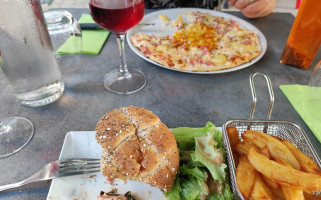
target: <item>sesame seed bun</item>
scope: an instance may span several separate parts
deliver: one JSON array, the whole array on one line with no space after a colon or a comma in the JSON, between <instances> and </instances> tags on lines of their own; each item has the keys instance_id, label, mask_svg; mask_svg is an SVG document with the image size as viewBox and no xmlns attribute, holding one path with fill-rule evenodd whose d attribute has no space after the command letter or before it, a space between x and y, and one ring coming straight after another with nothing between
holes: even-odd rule
<instances>
[{"instance_id":1,"label":"sesame seed bun","mask_svg":"<svg viewBox=\"0 0 321 200\"><path fill-rule=\"evenodd\" d=\"M96 128L96 139L103 149L101 172L107 177L141 181L166 191L170 190L173 185L175 176L179 166L179 155L176 141L173 135L166 125L162 123L158 117L150 111L136 106L129 106L113 110L105 114L98 122Z\"/></svg>"}]
</instances>

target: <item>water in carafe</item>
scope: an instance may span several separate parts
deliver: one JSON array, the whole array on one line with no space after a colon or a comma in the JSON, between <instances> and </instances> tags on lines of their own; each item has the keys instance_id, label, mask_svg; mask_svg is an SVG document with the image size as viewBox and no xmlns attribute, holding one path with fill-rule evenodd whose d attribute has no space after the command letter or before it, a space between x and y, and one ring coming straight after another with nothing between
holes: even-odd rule
<instances>
[{"instance_id":1,"label":"water in carafe","mask_svg":"<svg viewBox=\"0 0 321 200\"><path fill-rule=\"evenodd\" d=\"M14 88L16 95L22 104L33 106L45 105L54 101L60 97L64 89L64 85L61 74L54 55L52 46L43 15L40 3L36 0L2 0L0 4L0 64L2 69L8 80Z\"/></svg>"}]
</instances>

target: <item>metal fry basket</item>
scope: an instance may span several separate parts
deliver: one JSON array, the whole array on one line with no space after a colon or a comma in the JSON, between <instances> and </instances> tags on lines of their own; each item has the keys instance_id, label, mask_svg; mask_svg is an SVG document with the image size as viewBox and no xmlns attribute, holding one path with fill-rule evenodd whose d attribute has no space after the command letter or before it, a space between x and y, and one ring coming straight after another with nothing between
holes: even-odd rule
<instances>
[{"instance_id":1,"label":"metal fry basket","mask_svg":"<svg viewBox=\"0 0 321 200\"><path fill-rule=\"evenodd\" d=\"M240 199L244 200L237 186L236 181L236 168L233 157L232 152L227 133L226 129L229 127L236 127L238 131L240 138L242 142L241 134L247 130L255 130L263 132L289 141L292 143L304 153L307 154L321 169L321 161L302 128L299 126L293 123L285 121L271 121L270 118L272 111L274 103L274 96L271 82L268 76L264 74L258 72L250 75L250 84L252 95L253 100L252 107L249 120L229 120L223 124L223 134L224 146L227 152L227 160L229 168L230 174L230 179L232 190L235 195L235 199ZM254 84L254 77L258 75L263 76L266 80L269 92L270 98L270 103L266 120L253 120L257 99Z\"/></svg>"}]
</instances>

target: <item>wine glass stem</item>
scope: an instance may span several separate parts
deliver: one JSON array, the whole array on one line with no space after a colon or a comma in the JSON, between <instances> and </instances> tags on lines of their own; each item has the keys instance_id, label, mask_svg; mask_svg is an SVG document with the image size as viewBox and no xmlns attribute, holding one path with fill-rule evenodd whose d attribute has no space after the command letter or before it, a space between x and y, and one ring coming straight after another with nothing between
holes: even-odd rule
<instances>
[{"instance_id":1,"label":"wine glass stem","mask_svg":"<svg viewBox=\"0 0 321 200\"><path fill-rule=\"evenodd\" d=\"M125 34L116 34L117 41L119 49L120 57L120 67L119 74L120 72L119 76L125 78L126 78L130 75L128 71L126 62L125 53L124 44Z\"/></svg>"}]
</instances>

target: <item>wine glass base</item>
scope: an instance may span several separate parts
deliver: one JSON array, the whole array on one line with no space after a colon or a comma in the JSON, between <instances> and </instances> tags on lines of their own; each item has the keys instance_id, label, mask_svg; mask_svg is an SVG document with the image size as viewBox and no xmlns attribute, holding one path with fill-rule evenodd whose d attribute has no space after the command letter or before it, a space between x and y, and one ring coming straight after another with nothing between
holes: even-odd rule
<instances>
[{"instance_id":1,"label":"wine glass base","mask_svg":"<svg viewBox=\"0 0 321 200\"><path fill-rule=\"evenodd\" d=\"M32 123L32 122L25 118L19 117L11 117L9 118L1 119L2 126L0 126L0 158L8 157L9 156L17 152L22 149L25 145L27 145L32 138L34 134L34 127Z\"/></svg>"},{"instance_id":2,"label":"wine glass base","mask_svg":"<svg viewBox=\"0 0 321 200\"><path fill-rule=\"evenodd\" d=\"M136 92L140 90L145 86L147 81L145 76L142 72L135 70L128 70L130 74L126 77L121 77L119 71L120 70L113 70L105 75L104 80L104 84L106 89L114 93L121 94L131 94Z\"/></svg>"}]
</instances>

